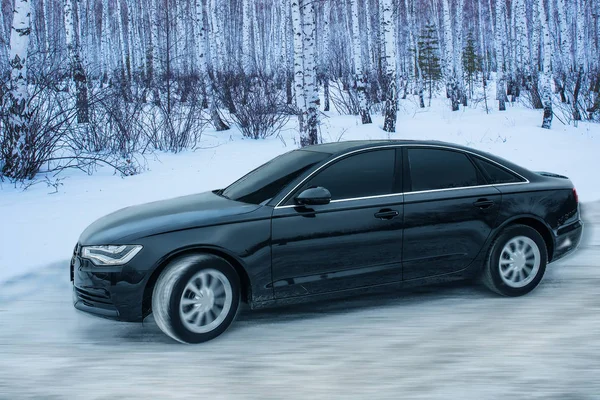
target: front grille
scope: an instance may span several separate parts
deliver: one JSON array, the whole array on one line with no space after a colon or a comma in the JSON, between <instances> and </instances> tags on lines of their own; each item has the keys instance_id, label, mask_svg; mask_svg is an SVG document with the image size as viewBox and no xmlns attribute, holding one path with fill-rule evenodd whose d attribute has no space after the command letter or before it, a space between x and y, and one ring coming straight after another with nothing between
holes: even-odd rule
<instances>
[{"instance_id":1,"label":"front grille","mask_svg":"<svg viewBox=\"0 0 600 400\"><path fill-rule=\"evenodd\" d=\"M90 305L98 305L92 303L98 303L106 305L111 305L113 304L111 300L110 295L106 290L102 289L96 289L88 288L84 289L75 287L77 297L86 303L90 303Z\"/></svg>"}]
</instances>

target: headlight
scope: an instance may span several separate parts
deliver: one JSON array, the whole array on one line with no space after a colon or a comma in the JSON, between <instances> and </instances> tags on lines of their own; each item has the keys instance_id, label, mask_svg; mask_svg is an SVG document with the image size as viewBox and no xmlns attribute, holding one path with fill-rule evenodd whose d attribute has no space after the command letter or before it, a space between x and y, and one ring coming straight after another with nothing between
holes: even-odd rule
<instances>
[{"instance_id":1,"label":"headlight","mask_svg":"<svg viewBox=\"0 0 600 400\"><path fill-rule=\"evenodd\" d=\"M82 257L91 260L96 266L112 266L125 264L131 260L141 250L143 246L139 245L125 245L117 246L112 245L108 246L86 246L82 248Z\"/></svg>"}]
</instances>

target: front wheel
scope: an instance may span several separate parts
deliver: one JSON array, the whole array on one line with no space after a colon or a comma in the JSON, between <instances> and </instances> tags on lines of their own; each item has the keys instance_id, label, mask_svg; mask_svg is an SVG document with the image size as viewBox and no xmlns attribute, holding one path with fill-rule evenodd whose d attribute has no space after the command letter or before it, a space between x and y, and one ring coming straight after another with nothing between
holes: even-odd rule
<instances>
[{"instance_id":1,"label":"front wheel","mask_svg":"<svg viewBox=\"0 0 600 400\"><path fill-rule=\"evenodd\" d=\"M521 225L513 225L504 230L492 244L482 276L482 282L491 290L504 296L518 296L526 294L533 290L540 282L545 272L547 261L547 250L545 242L539 232L529 226Z\"/></svg>"},{"instance_id":2,"label":"front wheel","mask_svg":"<svg viewBox=\"0 0 600 400\"><path fill-rule=\"evenodd\" d=\"M166 334L176 340L183 343L199 343L213 339L225 331L233 320L238 310L240 298L240 287L239 278L233 267L225 260L212 255L198 255L185 256L175 260L169 264L160 276L153 291L152 307L155 320L160 329Z\"/></svg>"}]
</instances>

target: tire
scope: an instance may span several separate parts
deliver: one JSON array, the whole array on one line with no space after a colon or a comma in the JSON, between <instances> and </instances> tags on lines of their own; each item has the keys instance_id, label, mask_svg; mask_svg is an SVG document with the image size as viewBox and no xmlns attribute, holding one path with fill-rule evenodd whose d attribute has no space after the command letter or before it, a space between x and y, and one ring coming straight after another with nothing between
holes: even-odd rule
<instances>
[{"instance_id":1,"label":"tire","mask_svg":"<svg viewBox=\"0 0 600 400\"><path fill-rule=\"evenodd\" d=\"M547 247L540 233L531 227L523 225L514 225L506 228L492 243L483 271L481 281L489 289L501 295L514 297L524 295L532 291L541 281L545 272L547 264Z\"/></svg>"},{"instance_id":2,"label":"tire","mask_svg":"<svg viewBox=\"0 0 600 400\"><path fill-rule=\"evenodd\" d=\"M236 271L226 260L216 256L204 254L182 256L172 261L160 275L153 290L152 307L154 318L158 326L165 334L182 343L200 343L213 339L223 333L233 321L239 308L240 296L240 281Z\"/></svg>"}]
</instances>

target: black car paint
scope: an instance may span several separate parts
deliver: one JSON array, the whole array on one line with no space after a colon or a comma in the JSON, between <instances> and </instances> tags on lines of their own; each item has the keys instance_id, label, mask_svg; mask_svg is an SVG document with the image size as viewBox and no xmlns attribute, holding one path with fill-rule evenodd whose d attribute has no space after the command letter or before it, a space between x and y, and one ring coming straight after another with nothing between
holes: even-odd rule
<instances>
[{"instance_id":1,"label":"black car paint","mask_svg":"<svg viewBox=\"0 0 600 400\"><path fill-rule=\"evenodd\" d=\"M149 312L153 284L165 265L175 257L190 251L201 251L219 255L227 259L240 274L245 298L252 308L257 308L374 290L391 285L398 288L468 278L478 273L493 240L506 225L516 222L524 222L537 226L547 243L551 262L573 251L581 238L582 225L571 182L565 178L540 175L492 155L459 146L438 142L378 141L319 145L312 150L332 153L326 160L314 166L290 183L265 205L241 203L221 197L214 191L131 207L113 213L93 223L82 234L71 262L75 308L101 316L126 321L141 321ZM344 154L376 148L393 147L402 148L410 145L443 147L480 155L505 166L527 179L530 183L498 185L421 193L401 193L391 196L334 203L324 206L275 207L310 174L331 160ZM126 265L114 267L98 267L80 256L81 245L140 244L143 250ZM560 248L566 238L572 244ZM483 207L476 206L480 200L485 200Z\"/></svg>"}]
</instances>

